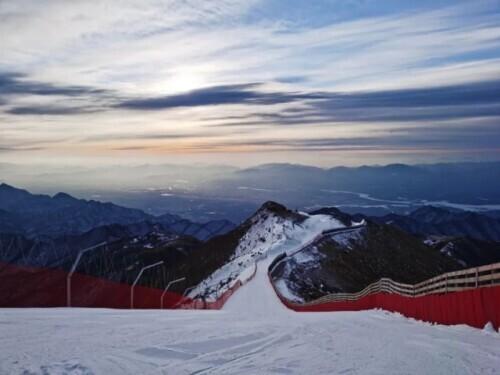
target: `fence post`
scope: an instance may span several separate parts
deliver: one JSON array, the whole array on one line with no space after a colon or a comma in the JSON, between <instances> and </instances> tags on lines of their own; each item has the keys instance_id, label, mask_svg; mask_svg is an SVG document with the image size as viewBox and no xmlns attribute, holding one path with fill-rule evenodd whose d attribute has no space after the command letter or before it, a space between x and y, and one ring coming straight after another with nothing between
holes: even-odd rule
<instances>
[{"instance_id":1,"label":"fence post","mask_svg":"<svg viewBox=\"0 0 500 375\"><path fill-rule=\"evenodd\" d=\"M160 265L164 263L163 261L160 261L153 264L143 267L139 273L131 287L130 300L130 308L133 309L134 307L134 289L139 280L142 275L144 271L150 268Z\"/></svg>"},{"instance_id":2,"label":"fence post","mask_svg":"<svg viewBox=\"0 0 500 375\"><path fill-rule=\"evenodd\" d=\"M67 276L66 281L66 297L67 307L71 307L71 278L76 269L83 254L91 250L98 248L107 244L106 242L103 242L88 248L80 250Z\"/></svg>"},{"instance_id":3,"label":"fence post","mask_svg":"<svg viewBox=\"0 0 500 375\"><path fill-rule=\"evenodd\" d=\"M170 286L174 284L185 280L187 278L183 277L172 281L170 281L164 290L161 296L161 301L160 305L161 309L163 309L164 303L163 299Z\"/></svg>"},{"instance_id":4,"label":"fence post","mask_svg":"<svg viewBox=\"0 0 500 375\"><path fill-rule=\"evenodd\" d=\"M188 288L184 290L182 297L179 302L175 305L172 307L175 308L178 306L182 305L182 304L186 298L187 294L197 286L195 285L193 286Z\"/></svg>"}]
</instances>

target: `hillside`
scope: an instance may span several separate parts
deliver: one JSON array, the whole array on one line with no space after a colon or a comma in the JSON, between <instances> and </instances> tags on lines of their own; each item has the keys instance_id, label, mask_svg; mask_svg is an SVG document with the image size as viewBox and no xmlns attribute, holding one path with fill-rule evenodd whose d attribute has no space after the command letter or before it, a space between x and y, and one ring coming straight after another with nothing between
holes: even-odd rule
<instances>
[{"instance_id":1,"label":"hillside","mask_svg":"<svg viewBox=\"0 0 500 375\"><path fill-rule=\"evenodd\" d=\"M368 222L364 226L348 232L326 234L296 254L286 258L275 267L272 273L273 281L282 294L295 301L307 301L318 298L326 294L340 292L357 292L384 276L400 282L413 284L445 272L461 268L460 264L455 260L426 245L419 239L394 227Z\"/></svg>"},{"instance_id":2,"label":"hillside","mask_svg":"<svg viewBox=\"0 0 500 375\"><path fill-rule=\"evenodd\" d=\"M30 239L45 236L53 238L83 234L96 228L112 225L118 225L125 226L148 222L140 225L160 224L164 230L172 231L178 234L192 236L201 240L205 240L228 231L234 228L234 224L226 220L220 220L203 223L196 223L180 217L166 213L159 216L152 216L140 210L119 206L109 202L105 203L93 200L77 199L66 193L59 193L53 196L32 194L25 190L19 189L6 184L0 184L0 233L19 233Z\"/></svg>"},{"instance_id":3,"label":"hillside","mask_svg":"<svg viewBox=\"0 0 500 375\"><path fill-rule=\"evenodd\" d=\"M431 235L458 236L465 236L485 241L495 241L500 242L500 219L485 214L481 214L474 212L458 210L451 210L440 207L424 206L412 212L408 215L403 215L391 214L379 218L375 217L371 217L372 220L379 222L393 225L413 234L425 237Z\"/></svg>"},{"instance_id":4,"label":"hillside","mask_svg":"<svg viewBox=\"0 0 500 375\"><path fill-rule=\"evenodd\" d=\"M385 276L401 282L415 283L445 272L465 267L464 258L471 263L474 258L478 265L496 258L494 250L488 247L488 255L478 259L477 254L483 251L484 243L474 242L474 251L469 251L470 242L457 242L455 251L444 251L438 242L429 243L392 225L382 224L353 217L335 208L325 208L309 213L293 211L275 202L266 202L252 216L230 231L203 241L171 231L167 225L153 224L148 221L125 225L116 224L98 227L82 234L61 236L56 238L46 237L28 238L19 233L0 234L0 262L28 266L48 267L70 271L78 250L103 242L107 244L86 254L80 262L76 272L131 285L144 266L163 261L163 264L144 274L139 281L139 285L162 289L172 280L183 277L185 280L172 286L171 291L181 294L192 288L189 297L214 300L239 280L244 280L251 275L257 261L269 262L282 253L289 255L272 272L273 281L282 294L295 301L310 300L332 292L354 292ZM29 280L22 280L23 288L29 288ZM50 280L43 280L44 286L50 288ZM27 290L26 295L29 300L33 295Z\"/></svg>"}]
</instances>

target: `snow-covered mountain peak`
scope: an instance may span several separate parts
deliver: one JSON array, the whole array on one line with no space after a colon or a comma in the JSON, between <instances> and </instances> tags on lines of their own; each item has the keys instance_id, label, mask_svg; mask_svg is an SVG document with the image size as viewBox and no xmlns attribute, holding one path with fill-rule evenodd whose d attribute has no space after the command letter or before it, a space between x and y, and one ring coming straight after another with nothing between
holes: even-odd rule
<instances>
[{"instance_id":1,"label":"snow-covered mountain peak","mask_svg":"<svg viewBox=\"0 0 500 375\"><path fill-rule=\"evenodd\" d=\"M307 214L302 214L298 212L290 210L284 206L280 204L273 201L268 201L263 204L249 220L253 224L259 221L263 218L270 216L274 216L282 218L282 219L297 222L301 222L307 218Z\"/></svg>"},{"instance_id":2,"label":"snow-covered mountain peak","mask_svg":"<svg viewBox=\"0 0 500 375\"><path fill-rule=\"evenodd\" d=\"M329 215L310 215L289 210L285 207L273 202L267 202L248 220L243 224L248 228L241 237L229 261L205 280L192 291L191 296L202 295L211 298L215 298L239 280L244 281L243 277L248 277L258 261L265 258L285 252L293 252L304 246L321 234L323 230L338 228L344 226L341 222Z\"/></svg>"}]
</instances>

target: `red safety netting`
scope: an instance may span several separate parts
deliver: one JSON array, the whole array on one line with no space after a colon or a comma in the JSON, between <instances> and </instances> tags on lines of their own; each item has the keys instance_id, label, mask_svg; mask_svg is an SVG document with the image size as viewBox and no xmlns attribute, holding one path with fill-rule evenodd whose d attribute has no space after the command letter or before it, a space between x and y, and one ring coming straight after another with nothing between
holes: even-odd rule
<instances>
[{"instance_id":1,"label":"red safety netting","mask_svg":"<svg viewBox=\"0 0 500 375\"><path fill-rule=\"evenodd\" d=\"M424 321L448 325L465 324L482 329L486 323L491 322L497 330L500 325L500 286L484 286L479 288L441 294L436 294L418 297L407 297L396 294L386 293L375 293L361 298L355 301L342 301L328 302L311 305L303 305L290 302L278 292L271 280L274 290L285 305L292 310L302 312L357 311L378 308L394 312L398 312L408 317Z\"/></svg>"},{"instance_id":2,"label":"red safety netting","mask_svg":"<svg viewBox=\"0 0 500 375\"><path fill-rule=\"evenodd\" d=\"M68 299L67 294L67 272L62 270L45 268L26 267L9 264L0 263L0 307L58 307L67 306ZM125 308L131 308L131 285L119 283L100 278L77 273L74 273L71 278L71 307L80 307ZM200 299L192 299L184 297L176 293L166 292L163 298L163 308L205 309L220 309L230 297L243 283L239 280L215 301L204 301ZM159 289L140 286L136 286L134 290L133 307L143 309L160 309L163 290ZM256 269L246 282L254 277Z\"/></svg>"},{"instance_id":3,"label":"red safety netting","mask_svg":"<svg viewBox=\"0 0 500 375\"><path fill-rule=\"evenodd\" d=\"M203 301L199 299L194 300L188 299L180 304L180 308L193 309L207 309L216 310L221 309L230 297L243 285L247 283L252 280L256 273L257 267L255 266L254 270L250 277L243 282L239 280L214 301Z\"/></svg>"}]
</instances>

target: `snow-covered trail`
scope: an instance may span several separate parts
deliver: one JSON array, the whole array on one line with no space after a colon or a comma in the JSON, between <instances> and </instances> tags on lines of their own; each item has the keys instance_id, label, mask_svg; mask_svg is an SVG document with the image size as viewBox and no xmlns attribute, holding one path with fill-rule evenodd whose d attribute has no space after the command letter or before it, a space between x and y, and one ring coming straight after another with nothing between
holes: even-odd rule
<instances>
[{"instance_id":1,"label":"snow-covered trail","mask_svg":"<svg viewBox=\"0 0 500 375\"><path fill-rule=\"evenodd\" d=\"M313 222L316 231L296 229L293 236L282 240L264 255L262 252L255 277L236 292L221 311L185 310L122 310L100 309L0 309L0 375L7 374L166 374L170 375L199 374L457 374L500 374L500 333L486 332L464 326L446 327L419 322L394 314L382 311L319 313L296 313L288 309L280 302L268 280L267 269L273 258L283 251L292 251L307 243L332 224L320 217L317 223Z\"/></svg>"},{"instance_id":2,"label":"snow-covered trail","mask_svg":"<svg viewBox=\"0 0 500 375\"><path fill-rule=\"evenodd\" d=\"M312 313L297 313L287 309L280 301L269 283L267 269L273 257L259 261L257 272L253 280L238 290L221 311L185 310L122 310L100 309L0 309L0 374L171 374L175 375L196 374L401 374L500 374L500 333L477 330L466 326L435 326L405 318L400 315L377 310L358 312Z\"/></svg>"},{"instance_id":3,"label":"snow-covered trail","mask_svg":"<svg viewBox=\"0 0 500 375\"><path fill-rule=\"evenodd\" d=\"M0 374L174 374L390 374L498 374L500 370L500 333L490 333L464 326L444 327L414 321L395 314L379 311L322 313L293 313L285 317L278 314L264 317L251 317L236 310L213 311L77 309L0 309Z\"/></svg>"},{"instance_id":4,"label":"snow-covered trail","mask_svg":"<svg viewBox=\"0 0 500 375\"><path fill-rule=\"evenodd\" d=\"M254 277L249 283L244 285L228 300L223 309L228 312L240 316L247 316L256 318L260 318L268 316L288 314L293 314L294 312L285 307L278 298L272 287L268 278L267 271L272 259L267 258L257 263L257 271Z\"/></svg>"}]
</instances>

